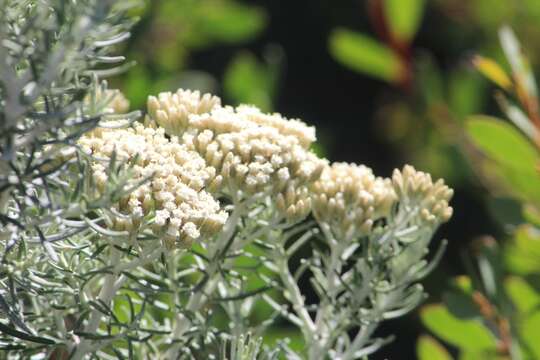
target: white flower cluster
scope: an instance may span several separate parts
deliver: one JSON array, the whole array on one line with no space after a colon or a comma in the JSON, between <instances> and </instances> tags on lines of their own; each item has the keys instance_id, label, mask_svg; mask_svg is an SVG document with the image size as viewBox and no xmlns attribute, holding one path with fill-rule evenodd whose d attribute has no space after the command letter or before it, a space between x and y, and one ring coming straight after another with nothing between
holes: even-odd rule
<instances>
[{"instance_id":1,"label":"white flower cluster","mask_svg":"<svg viewBox=\"0 0 540 360\"><path fill-rule=\"evenodd\" d=\"M448 221L452 215L453 210L449 203L454 191L444 184L444 180L440 179L433 184L430 174L415 170L411 165L406 165L402 171L395 169L392 178L393 185L396 192L400 199L402 206L410 206L410 204L414 204L420 207L420 221L428 222L433 224L437 224Z\"/></svg>"},{"instance_id":2,"label":"white flower cluster","mask_svg":"<svg viewBox=\"0 0 540 360\"><path fill-rule=\"evenodd\" d=\"M367 234L372 228L375 221L388 215L394 202L397 198L390 180L374 176L372 170L367 166L343 163L334 163L324 171L319 181L314 184L313 189L314 206L313 211L318 222L327 224L332 230L337 238L348 239Z\"/></svg>"},{"instance_id":3,"label":"white flower cluster","mask_svg":"<svg viewBox=\"0 0 540 360\"><path fill-rule=\"evenodd\" d=\"M84 151L97 159L92 168L97 187L102 189L108 180L107 162L103 163L98 159L109 160L115 150L118 160L133 165L133 184L151 176L151 181L142 185L119 202L116 210L126 217L119 216L114 219L113 228L120 230L133 230L139 226L142 218L149 214L154 215L154 231L161 234L167 245L188 243L202 236L208 236L219 231L227 219L227 214L220 209L219 203L205 188L213 183L216 177L215 170L211 167L207 167L205 162L198 153L189 150L178 142L178 137L166 138L164 128L152 128L138 124L131 128L123 129L97 129L82 137L78 143Z\"/></svg>"},{"instance_id":4,"label":"white flower cluster","mask_svg":"<svg viewBox=\"0 0 540 360\"><path fill-rule=\"evenodd\" d=\"M312 143L316 141L315 127L310 127L300 120L296 119L284 119L281 115L276 113L272 114L266 114L261 112L257 107L245 105L242 105L237 108L237 111L247 117L251 121L262 126L268 126L277 129L281 134L293 136L297 138L303 147L308 148Z\"/></svg>"},{"instance_id":5,"label":"white flower cluster","mask_svg":"<svg viewBox=\"0 0 540 360\"><path fill-rule=\"evenodd\" d=\"M453 194L452 190L445 185L442 179L433 183L430 175L420 171L416 171L412 166L406 165L402 171L395 169L392 179L375 177L372 170L362 165L335 163L324 171L320 179L313 185L314 214L319 223L327 224L334 233L335 237L349 239L369 233L375 221L390 216L393 206L398 203L400 207L405 207L405 211L415 215L413 208L417 208L419 216L410 221L435 225L448 221L452 214L452 209L449 205L449 201Z\"/></svg>"},{"instance_id":6,"label":"white flower cluster","mask_svg":"<svg viewBox=\"0 0 540 360\"><path fill-rule=\"evenodd\" d=\"M130 106L129 102L122 92L116 89L103 89L97 86L96 91L93 95L98 102L107 101L106 108L105 106L104 112L108 114L123 114L128 112ZM89 104L91 99L89 94L84 100L86 104Z\"/></svg>"},{"instance_id":7,"label":"white flower cluster","mask_svg":"<svg viewBox=\"0 0 540 360\"><path fill-rule=\"evenodd\" d=\"M221 101L218 97L207 94L201 95L199 91L195 91L178 89L176 93L168 92L162 92L157 97L153 96L149 96L147 103L148 112L152 119L156 121L158 125L164 128L168 134L180 136L186 129L188 125L190 115L207 113L221 105Z\"/></svg>"},{"instance_id":8,"label":"white flower cluster","mask_svg":"<svg viewBox=\"0 0 540 360\"><path fill-rule=\"evenodd\" d=\"M310 151L309 147L315 139L315 129L298 120L288 120L277 114L263 114L256 108L248 106L230 107L220 107L218 99L207 94L202 96L179 90L170 102L156 99L172 99L168 92L148 99L149 115L159 126L164 126L170 135L181 135L182 143L201 154L209 166L213 167L222 183L221 192L236 197L240 196L249 197L259 194L276 196L278 210L291 222L295 222L308 215L311 209L311 201L309 185L318 179L326 163ZM186 110L186 102L190 104L189 108L198 110L190 114Z\"/></svg>"},{"instance_id":9,"label":"white flower cluster","mask_svg":"<svg viewBox=\"0 0 540 360\"><path fill-rule=\"evenodd\" d=\"M255 107L243 105L238 107L222 106L220 99L214 96L180 89L175 93L162 93L148 98L148 116L144 125L140 124L128 129L97 129L82 138L80 144L84 150L98 158L109 159L115 150L120 161L134 162L134 182L154 174L151 182L140 187L118 204L118 211L129 216L115 219L115 228L129 230L138 225L142 217L152 213L154 217L154 229L165 235L170 243L173 239L190 240L219 231L227 217L214 196L226 196L235 201L270 198L279 214L291 223L301 221L312 209L317 221L329 227L336 237L350 239L368 234L377 220L389 217L394 205L399 202L400 206L419 205L421 221L439 223L448 220L453 210L447 204L453 193L441 180L433 184L429 175L406 166L403 171L395 171L392 179L376 177L367 166L334 162L330 167L326 160L319 158L308 149L316 139L315 129L298 120L289 120L278 114L265 114ZM99 186L103 187L107 181L106 164L97 161L93 166L94 176ZM114 106L120 111L125 102L121 101Z\"/></svg>"},{"instance_id":10,"label":"white flower cluster","mask_svg":"<svg viewBox=\"0 0 540 360\"><path fill-rule=\"evenodd\" d=\"M129 102L122 92L118 90L107 90L105 96L113 96L112 99L108 105L108 109L113 113L117 114L121 114L125 113L129 111Z\"/></svg>"}]
</instances>

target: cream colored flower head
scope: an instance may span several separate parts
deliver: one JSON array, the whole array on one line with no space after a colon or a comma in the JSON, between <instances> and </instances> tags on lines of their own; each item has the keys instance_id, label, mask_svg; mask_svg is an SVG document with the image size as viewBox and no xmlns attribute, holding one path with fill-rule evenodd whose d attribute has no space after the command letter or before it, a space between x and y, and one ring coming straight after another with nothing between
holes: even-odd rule
<instances>
[{"instance_id":1,"label":"cream colored flower head","mask_svg":"<svg viewBox=\"0 0 540 360\"><path fill-rule=\"evenodd\" d=\"M97 102L105 101L106 105L103 111L108 114L124 114L128 112L130 104L128 100L120 90L114 89L107 89L103 90L100 86L98 86L94 95ZM90 102L90 94L84 99L87 104Z\"/></svg>"},{"instance_id":2,"label":"cream colored flower head","mask_svg":"<svg viewBox=\"0 0 540 360\"><path fill-rule=\"evenodd\" d=\"M312 188L314 201L313 208L314 215L320 224L329 227L337 239L349 239L368 234L376 220L389 216L392 206L396 200L396 196L390 180L374 176L371 169L363 165L340 163L334 163L325 169L321 177Z\"/></svg>"},{"instance_id":3,"label":"cream colored flower head","mask_svg":"<svg viewBox=\"0 0 540 360\"><path fill-rule=\"evenodd\" d=\"M130 103L129 102L122 92L118 90L108 90L107 94L105 95L110 96L108 95L112 96L112 101L108 104L108 108L109 110L116 114L120 114L127 113L129 110Z\"/></svg>"},{"instance_id":4,"label":"cream colored flower head","mask_svg":"<svg viewBox=\"0 0 540 360\"><path fill-rule=\"evenodd\" d=\"M305 123L298 119L287 119L283 117L278 113L268 114L263 113L257 108L253 106L243 105L236 108L237 112L243 115L250 121L261 126L265 126L274 128L278 130L280 134L288 136L294 136L304 148L308 148L312 143L316 141L316 134L315 127L305 125Z\"/></svg>"},{"instance_id":5,"label":"cream colored flower head","mask_svg":"<svg viewBox=\"0 0 540 360\"><path fill-rule=\"evenodd\" d=\"M451 217L454 210L449 206L449 202L453 195L453 190L446 186L443 180L439 179L434 183L429 174L415 170L411 165L405 165L402 171L395 169L392 178L394 188L400 199L400 206L410 207L415 206L419 207L420 214L419 221L427 222L436 225L448 221Z\"/></svg>"},{"instance_id":6,"label":"cream colored flower head","mask_svg":"<svg viewBox=\"0 0 540 360\"><path fill-rule=\"evenodd\" d=\"M183 141L201 154L223 179L222 192L234 196L239 194L245 198L258 194L276 195L278 202L278 208L290 222L295 222L309 214L311 203L307 186L318 179L326 162L315 155L308 148L314 137L314 132L306 125L296 121L287 126L288 120L272 114L272 119L263 120L264 116L252 108L244 107L235 109L229 107L217 109L209 113L193 116L190 121L194 130L183 135Z\"/></svg>"},{"instance_id":7,"label":"cream colored flower head","mask_svg":"<svg viewBox=\"0 0 540 360\"><path fill-rule=\"evenodd\" d=\"M152 218L154 232L163 239L168 246L176 245L185 245L198 238L212 235L220 231L227 218L226 212L222 211L218 201L204 189L216 179L215 170L207 165L198 153L189 150L178 142L178 137L167 138L163 128L150 128L137 123L134 127L121 129L97 129L80 138L79 144L86 153L91 155L97 160L92 164L93 175L99 189L103 189L108 180L107 165L114 151L118 159L132 165L132 184L147 178L152 179L120 200L116 206L119 213L124 215L112 219L113 227L118 230L134 230L140 225L143 218Z\"/></svg>"},{"instance_id":8,"label":"cream colored flower head","mask_svg":"<svg viewBox=\"0 0 540 360\"><path fill-rule=\"evenodd\" d=\"M217 176L212 188L236 199L250 198L257 194L276 195L278 202L278 208L290 222L295 222L304 217L311 211L311 201L307 186L318 179L326 162L313 154L308 148L315 140L315 129L298 120L289 120L278 114L265 114L255 107L243 105L236 108L220 106L219 99L208 94L191 97L193 106L182 106L182 111L177 110L188 100L180 100L180 96L170 101L171 95L161 94L156 98L149 98L149 112L151 120L162 126L166 125L166 130L169 135L181 135L181 142L190 149L197 151L216 172ZM182 113L182 116L172 115Z\"/></svg>"},{"instance_id":9,"label":"cream colored flower head","mask_svg":"<svg viewBox=\"0 0 540 360\"><path fill-rule=\"evenodd\" d=\"M221 102L219 98L210 94L205 94L201 95L199 91L195 91L180 89L174 93L170 92L163 92L157 96L149 96L147 103L148 112L150 116L157 124L165 129L168 134L180 136L185 131L189 124L189 119L190 115L207 113L216 108L220 108Z\"/></svg>"}]
</instances>

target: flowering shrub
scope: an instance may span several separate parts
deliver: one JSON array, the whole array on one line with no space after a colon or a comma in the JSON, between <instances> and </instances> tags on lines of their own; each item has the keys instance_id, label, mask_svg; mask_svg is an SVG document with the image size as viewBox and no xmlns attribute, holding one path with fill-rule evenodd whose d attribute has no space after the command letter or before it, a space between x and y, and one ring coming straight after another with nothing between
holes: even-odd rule
<instances>
[{"instance_id":1,"label":"flowering shrub","mask_svg":"<svg viewBox=\"0 0 540 360\"><path fill-rule=\"evenodd\" d=\"M77 140L79 156L88 158L86 197L99 198L112 191L118 191L111 206L95 208L92 216L83 220L90 226L81 233L59 241L48 240L56 256L52 258L44 257L41 248L27 244L25 250L6 254L6 270L28 288L18 290L23 313L52 311L54 316L34 316L23 320L48 343L47 350L61 347L78 359L95 352L102 354L136 350L142 354L162 353L168 359L197 354L216 333L242 334L252 332L263 335L269 323L249 324L249 314L258 300L268 303L276 312L271 318L282 316L302 331L308 358L358 358L377 350L386 340L371 338L379 322L408 313L425 297L418 282L432 267L423 259L434 231L452 215L448 203L453 191L410 166L395 171L391 179L377 178L367 166L341 163L329 164L309 150L316 131L299 120L288 120L277 114L264 114L254 107L222 107L217 97L181 90L173 94L165 93L148 99L149 113L143 123L127 124L119 120L106 121ZM248 289L247 277L238 265L241 256L257 261L256 272L265 284L261 289ZM319 298L316 308L307 303L297 280L306 274ZM225 329L212 328L207 319L221 308L231 321ZM295 272L289 267L289 259L304 246L312 250ZM266 292L271 287L281 289L286 303ZM68 170L61 175L67 185L74 174ZM79 221L65 219L65 226L77 228ZM283 350L291 357L299 356L283 343ZM31 340L12 338L11 346Z\"/></svg>"},{"instance_id":2,"label":"flowering shrub","mask_svg":"<svg viewBox=\"0 0 540 360\"><path fill-rule=\"evenodd\" d=\"M212 358L257 359L262 358L357 359L373 353L390 340L375 337L374 332L382 321L402 316L416 307L426 296L419 282L433 268L444 250L444 242L430 263L425 258L432 238L439 225L451 218L451 188L410 166L395 170L391 178L376 177L367 166L342 163L330 164L310 150L316 139L315 129L298 120L287 119L278 114L265 114L253 106L224 107L216 96L185 90L148 97L146 116L141 119L138 112L127 113L128 104L122 94L90 81L65 107L73 111L49 113L49 101L66 89L51 91L64 78L68 67L50 75L54 80L28 101L12 97L8 84L1 91L2 117L14 123L0 150L1 165L12 173L1 176L0 231L0 345L9 358L156 358L161 359ZM274 350L260 344L277 319L287 320L303 336L303 349L292 349L283 335ZM49 128L40 129L36 119L47 116L61 120ZM66 132L91 117L91 125L75 134ZM99 14L116 14L118 4L103 8ZM17 76L18 64L5 60L4 68L14 67L10 74ZM47 9L61 20L61 6ZM69 16L87 20L85 11L75 12ZM298 266L291 265L292 258L302 258ZM26 176L18 170L23 169L33 169ZM28 86L14 89L21 95ZM308 301L307 293L314 293L314 301ZM79 76L69 80L78 85ZM23 137L35 131L35 138ZM13 105L22 110L14 114ZM112 60L100 54L102 61Z\"/></svg>"}]
</instances>

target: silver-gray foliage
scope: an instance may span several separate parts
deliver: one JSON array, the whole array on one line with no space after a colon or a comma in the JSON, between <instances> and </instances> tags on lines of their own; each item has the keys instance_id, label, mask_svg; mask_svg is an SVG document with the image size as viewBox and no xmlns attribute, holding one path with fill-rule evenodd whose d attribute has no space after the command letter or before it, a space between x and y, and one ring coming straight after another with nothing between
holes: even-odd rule
<instances>
[{"instance_id":1,"label":"silver-gray foliage","mask_svg":"<svg viewBox=\"0 0 540 360\"><path fill-rule=\"evenodd\" d=\"M53 300L60 294L70 294L74 300L68 306L78 307L78 289L68 282L65 269L47 267L49 261L58 262L66 259L55 250L53 243L76 237L91 236L89 222L95 215L95 211L114 202L126 174L120 176L109 184L110 192L98 195L94 193L88 172L87 161L80 157L75 145L79 137L96 126L103 118L108 99L87 95L104 90L105 84L99 84L101 78L123 70L123 57L111 55L113 47L129 37L129 30L135 21L125 14L135 4L130 1L48 1L2 0L0 4L0 114L0 316L0 341L5 351L25 357L41 352L43 348L54 349L56 344L64 341L48 334L48 329L57 326L65 327L53 313ZM122 166L111 164L111 171L116 171ZM86 251L83 246L77 245L80 251Z\"/></svg>"}]
</instances>

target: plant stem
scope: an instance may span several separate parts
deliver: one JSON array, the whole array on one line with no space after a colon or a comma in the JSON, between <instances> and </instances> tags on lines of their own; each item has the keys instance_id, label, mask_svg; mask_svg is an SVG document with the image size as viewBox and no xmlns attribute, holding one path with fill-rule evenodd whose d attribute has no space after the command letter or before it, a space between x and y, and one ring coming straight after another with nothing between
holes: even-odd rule
<instances>
[{"instance_id":1,"label":"plant stem","mask_svg":"<svg viewBox=\"0 0 540 360\"><path fill-rule=\"evenodd\" d=\"M150 262L157 258L164 250L160 247L156 248L151 245L142 250L140 256L130 262L122 264L118 264L121 253L118 249L111 245L108 259L108 263L113 269L111 274L107 274L102 287L97 298L101 302L109 306L117 292L128 278L120 273L133 270ZM72 358L74 360L82 359L87 353L95 351L103 346L85 339L78 345L75 353ZM93 333L97 331L103 315L99 310L93 309L90 315L89 321L84 329L85 333Z\"/></svg>"},{"instance_id":2,"label":"plant stem","mask_svg":"<svg viewBox=\"0 0 540 360\"><path fill-rule=\"evenodd\" d=\"M311 343L309 347L308 354L308 359L315 359L324 358L328 347L333 341L331 337L332 329L328 329L328 325L332 324L335 320L332 313L332 303L335 299L336 295L336 289L338 281L337 277L341 272L342 263L340 258L345 248L343 242L337 241L333 238L329 238L330 246L330 259L326 267L327 297L323 299L317 311L315 324L314 337L318 340Z\"/></svg>"},{"instance_id":3,"label":"plant stem","mask_svg":"<svg viewBox=\"0 0 540 360\"><path fill-rule=\"evenodd\" d=\"M286 298L291 302L294 311L302 323L301 331L302 331L307 343L310 345L318 340L315 339L316 327L305 305L305 301L296 281L290 271L288 264L288 258L287 253L284 247L287 237L284 236L279 246L273 253L273 260L279 270L279 276L286 290Z\"/></svg>"},{"instance_id":4,"label":"plant stem","mask_svg":"<svg viewBox=\"0 0 540 360\"><path fill-rule=\"evenodd\" d=\"M315 331L315 325L305 306L305 302L297 283L290 272L287 263L287 259L283 253L280 260L277 265L280 269L280 277L289 294L289 299L291 302L295 311L307 329L302 329L306 334L309 340L313 341L313 334Z\"/></svg>"},{"instance_id":5,"label":"plant stem","mask_svg":"<svg viewBox=\"0 0 540 360\"><path fill-rule=\"evenodd\" d=\"M115 294L115 283L118 277L118 273L113 270L113 274L107 274L105 277L104 283L97 298L101 302L108 306ZM102 314L99 310L94 308L92 311L88 322L83 331L87 333L92 333L96 332L102 317ZM73 356L72 360L78 360L83 358L85 354L91 350L91 341L84 339L77 347L77 349ZM120 253L114 246L110 246L110 251L108 259L108 264L114 267L118 262L120 257Z\"/></svg>"},{"instance_id":6,"label":"plant stem","mask_svg":"<svg viewBox=\"0 0 540 360\"><path fill-rule=\"evenodd\" d=\"M191 294L185 309L186 312L196 312L206 305L209 295L213 293L219 281L219 268L223 259L219 254L229 242L234 234L239 221L244 211L244 207L240 202L234 206L234 210L229 217L220 235L216 241L209 244L208 249L208 257L210 261L206 269L206 273L208 278L202 289L196 292ZM171 335L171 340L175 340L180 339L192 324L189 318L180 313L176 317L173 331ZM176 343L171 345L166 354L165 359L177 359L183 343Z\"/></svg>"},{"instance_id":7,"label":"plant stem","mask_svg":"<svg viewBox=\"0 0 540 360\"><path fill-rule=\"evenodd\" d=\"M355 354L363 348L370 339L372 334L376 330L380 323L378 320L370 323L364 326L362 326L347 350L339 360L350 360L358 358ZM379 312L381 317L387 309L390 309L396 305L395 302L403 298L402 294L402 290L390 292L381 297L380 303L378 302L376 311ZM379 348L377 347L372 350L372 352L376 351ZM368 353L363 355L369 355Z\"/></svg>"}]
</instances>

